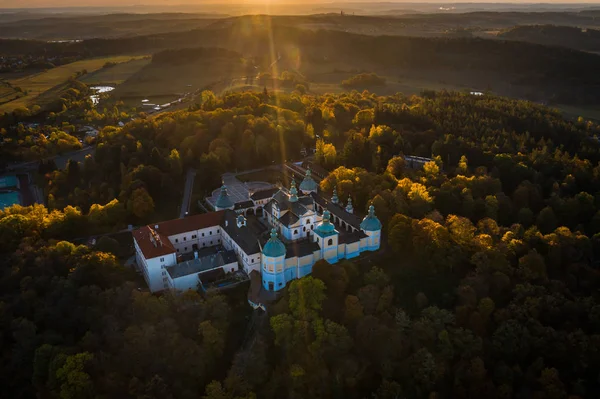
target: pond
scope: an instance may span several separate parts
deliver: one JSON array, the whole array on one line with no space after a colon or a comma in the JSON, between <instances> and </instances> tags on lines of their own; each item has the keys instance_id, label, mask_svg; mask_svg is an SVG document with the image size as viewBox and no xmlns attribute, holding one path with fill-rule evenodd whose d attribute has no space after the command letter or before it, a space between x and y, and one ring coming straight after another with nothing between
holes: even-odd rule
<instances>
[{"instance_id":1,"label":"pond","mask_svg":"<svg viewBox=\"0 0 600 399\"><path fill-rule=\"evenodd\" d=\"M114 90L116 88L109 86L96 86L89 88L96 93L96 94L89 96L95 106L99 103L100 94L107 93Z\"/></svg>"}]
</instances>

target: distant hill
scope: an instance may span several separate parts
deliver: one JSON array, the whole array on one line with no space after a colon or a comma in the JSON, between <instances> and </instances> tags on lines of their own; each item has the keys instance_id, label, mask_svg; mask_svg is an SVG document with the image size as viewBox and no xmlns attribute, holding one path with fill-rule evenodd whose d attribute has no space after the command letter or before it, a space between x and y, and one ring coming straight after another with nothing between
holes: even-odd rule
<instances>
[{"instance_id":1,"label":"distant hill","mask_svg":"<svg viewBox=\"0 0 600 399\"><path fill-rule=\"evenodd\" d=\"M587 51L600 51L600 30L594 29L584 29L575 27L546 25L536 25L534 26L519 26L501 33L498 36L504 39L524 41L538 44L562 46Z\"/></svg>"}]
</instances>

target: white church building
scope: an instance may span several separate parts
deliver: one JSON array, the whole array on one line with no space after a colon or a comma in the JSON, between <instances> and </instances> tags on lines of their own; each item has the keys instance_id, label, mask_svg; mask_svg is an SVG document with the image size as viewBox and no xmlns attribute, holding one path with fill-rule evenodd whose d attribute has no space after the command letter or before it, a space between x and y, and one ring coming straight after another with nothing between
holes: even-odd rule
<instances>
[{"instance_id":1,"label":"white church building","mask_svg":"<svg viewBox=\"0 0 600 399\"><path fill-rule=\"evenodd\" d=\"M326 200L317 193L319 185L312 179L310 169L298 189L293 181L289 189L282 188L265 190L253 193L241 204L233 204L227 193L227 188L223 186L212 212L145 226L133 232L137 263L151 291L175 290L179 291L203 289L206 284L218 281L231 273L242 271L249 275L253 272L260 273L263 289L271 291L278 291L284 288L290 281L310 274L315 263L322 259L331 263L356 257L366 251L377 251L380 247L382 225L376 216L373 205L362 220L356 216L350 199L345 207L340 202L334 189L332 200ZM245 218L243 209L248 208L263 210L260 218Z\"/></svg>"}]
</instances>

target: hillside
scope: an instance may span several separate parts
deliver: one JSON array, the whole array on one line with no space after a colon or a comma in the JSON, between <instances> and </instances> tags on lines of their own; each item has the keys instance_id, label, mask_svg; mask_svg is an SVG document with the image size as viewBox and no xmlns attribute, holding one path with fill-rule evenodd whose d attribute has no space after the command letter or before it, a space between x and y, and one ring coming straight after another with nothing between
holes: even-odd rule
<instances>
[{"instance_id":1,"label":"hillside","mask_svg":"<svg viewBox=\"0 0 600 399\"><path fill-rule=\"evenodd\" d=\"M519 26L498 34L498 37L510 40L515 40L546 45L567 47L585 51L595 52L600 51L600 30L596 29L584 29L575 27L546 25L536 25L532 26Z\"/></svg>"}]
</instances>

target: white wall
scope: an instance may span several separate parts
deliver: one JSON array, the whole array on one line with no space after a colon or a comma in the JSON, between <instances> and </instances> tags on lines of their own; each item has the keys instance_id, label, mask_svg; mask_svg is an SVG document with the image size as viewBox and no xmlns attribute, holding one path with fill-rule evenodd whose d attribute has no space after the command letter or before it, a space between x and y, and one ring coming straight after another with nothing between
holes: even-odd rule
<instances>
[{"instance_id":1,"label":"white wall","mask_svg":"<svg viewBox=\"0 0 600 399\"><path fill-rule=\"evenodd\" d=\"M238 268L237 262L233 262L214 269L207 270L201 273L193 273L189 275L183 276L173 279L171 279L169 275L168 278L170 281L172 288L178 291L197 290L200 282L202 278L202 274L211 271L221 268L225 273L235 272Z\"/></svg>"},{"instance_id":2,"label":"white wall","mask_svg":"<svg viewBox=\"0 0 600 399\"><path fill-rule=\"evenodd\" d=\"M221 244L222 237L221 236L221 227L219 225L206 228L187 232L175 235L169 236L169 240L180 254L190 253L194 251L193 246L195 243L198 247L198 249L205 247L215 246Z\"/></svg>"}]
</instances>

